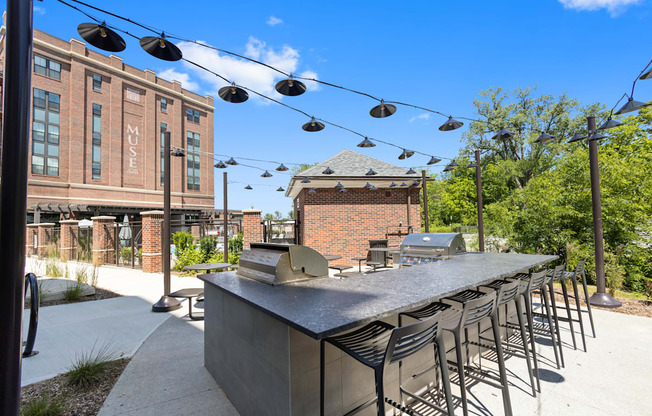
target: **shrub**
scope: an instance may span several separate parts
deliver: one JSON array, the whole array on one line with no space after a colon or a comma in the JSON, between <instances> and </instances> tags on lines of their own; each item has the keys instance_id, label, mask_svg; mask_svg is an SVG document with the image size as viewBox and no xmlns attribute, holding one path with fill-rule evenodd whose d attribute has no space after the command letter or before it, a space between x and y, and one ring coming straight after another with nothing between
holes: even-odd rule
<instances>
[{"instance_id":1,"label":"shrub","mask_svg":"<svg viewBox=\"0 0 652 416\"><path fill-rule=\"evenodd\" d=\"M203 262L203 256L201 252L197 248L193 243L192 245L181 251L177 251L177 260L173 268L175 270L182 271L185 266L194 264L198 264Z\"/></svg>"},{"instance_id":2,"label":"shrub","mask_svg":"<svg viewBox=\"0 0 652 416\"><path fill-rule=\"evenodd\" d=\"M66 301L70 302L74 302L78 301L82 298L83 292L83 288L80 284L75 282L74 284L70 285L63 291L63 295Z\"/></svg>"},{"instance_id":3,"label":"shrub","mask_svg":"<svg viewBox=\"0 0 652 416\"><path fill-rule=\"evenodd\" d=\"M216 251L217 237L215 236L206 236L199 239L199 251L201 254L201 259L200 263L205 263L209 259L215 255Z\"/></svg>"},{"instance_id":4,"label":"shrub","mask_svg":"<svg viewBox=\"0 0 652 416\"><path fill-rule=\"evenodd\" d=\"M46 260L45 275L56 278L62 277L64 275L64 271L59 260L56 258L47 258Z\"/></svg>"},{"instance_id":5,"label":"shrub","mask_svg":"<svg viewBox=\"0 0 652 416\"><path fill-rule=\"evenodd\" d=\"M241 254L242 253L238 252L229 251L228 262L229 263L234 265L239 263L239 259ZM220 252L221 253L217 253L212 257L205 262L209 263L220 263L224 262L224 254Z\"/></svg>"},{"instance_id":6,"label":"shrub","mask_svg":"<svg viewBox=\"0 0 652 416\"><path fill-rule=\"evenodd\" d=\"M87 264L77 266L75 273L75 280L79 283L87 284L96 287L98 283L99 271L97 266L91 266Z\"/></svg>"},{"instance_id":7,"label":"shrub","mask_svg":"<svg viewBox=\"0 0 652 416\"><path fill-rule=\"evenodd\" d=\"M243 250L243 233L239 233L233 237L228 241L229 247L229 251L232 252L242 252Z\"/></svg>"},{"instance_id":8,"label":"shrub","mask_svg":"<svg viewBox=\"0 0 652 416\"><path fill-rule=\"evenodd\" d=\"M59 400L53 399L46 395L44 395L27 402L22 405L20 411L20 416L56 416L63 415L64 411L63 406Z\"/></svg>"},{"instance_id":9,"label":"shrub","mask_svg":"<svg viewBox=\"0 0 652 416\"><path fill-rule=\"evenodd\" d=\"M76 357L72 365L68 370L66 376L68 383L79 387L86 388L98 382L111 361L115 358L115 354L110 352L109 344L106 344L96 351L95 344L88 353L83 353Z\"/></svg>"},{"instance_id":10,"label":"shrub","mask_svg":"<svg viewBox=\"0 0 652 416\"><path fill-rule=\"evenodd\" d=\"M45 252L45 256L46 258L57 259L60 257L58 245L57 246L56 242L50 241L46 247Z\"/></svg>"},{"instance_id":11,"label":"shrub","mask_svg":"<svg viewBox=\"0 0 652 416\"><path fill-rule=\"evenodd\" d=\"M615 296L616 291L621 289L623 284L625 273L625 268L619 264L620 258L620 248L615 253L605 252L605 273L606 285L611 296Z\"/></svg>"},{"instance_id":12,"label":"shrub","mask_svg":"<svg viewBox=\"0 0 652 416\"><path fill-rule=\"evenodd\" d=\"M132 252L130 247L121 247L120 252L120 256L122 259L124 264L125 263L131 263L131 260Z\"/></svg>"},{"instance_id":13,"label":"shrub","mask_svg":"<svg viewBox=\"0 0 652 416\"><path fill-rule=\"evenodd\" d=\"M194 242L194 237L191 233L185 232L177 232L172 235L173 243L176 249L177 255L182 252L188 249Z\"/></svg>"}]
</instances>

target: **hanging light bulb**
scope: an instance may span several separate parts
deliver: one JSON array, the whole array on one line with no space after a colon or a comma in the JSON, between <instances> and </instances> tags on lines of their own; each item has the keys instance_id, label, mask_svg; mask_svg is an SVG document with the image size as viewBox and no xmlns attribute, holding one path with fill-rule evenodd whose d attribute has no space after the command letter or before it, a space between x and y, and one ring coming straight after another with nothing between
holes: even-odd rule
<instances>
[{"instance_id":1,"label":"hanging light bulb","mask_svg":"<svg viewBox=\"0 0 652 416\"><path fill-rule=\"evenodd\" d=\"M311 195L316 193L316 190L315 189L311 189L308 191L308 195L309 194Z\"/></svg>"},{"instance_id":2,"label":"hanging light bulb","mask_svg":"<svg viewBox=\"0 0 652 416\"><path fill-rule=\"evenodd\" d=\"M238 165L238 162L232 157L224 163L228 164L226 165L231 165L233 166Z\"/></svg>"},{"instance_id":3,"label":"hanging light bulb","mask_svg":"<svg viewBox=\"0 0 652 416\"><path fill-rule=\"evenodd\" d=\"M382 118L390 116L396 112L396 106L389 104L385 104L384 100L381 99L380 104L374 107L370 111L370 115L376 118Z\"/></svg>"},{"instance_id":4,"label":"hanging light bulb","mask_svg":"<svg viewBox=\"0 0 652 416\"><path fill-rule=\"evenodd\" d=\"M406 175L410 175L415 174L418 172L414 171L411 167L406 173Z\"/></svg>"},{"instance_id":5,"label":"hanging light bulb","mask_svg":"<svg viewBox=\"0 0 652 416\"><path fill-rule=\"evenodd\" d=\"M147 36L140 39L140 45L149 54L157 58L168 61L179 61L182 57L182 53L178 47L167 41L164 32L162 32L160 37Z\"/></svg>"},{"instance_id":6,"label":"hanging light bulb","mask_svg":"<svg viewBox=\"0 0 652 416\"><path fill-rule=\"evenodd\" d=\"M311 181L307 178L303 178L301 181L301 183L311 183Z\"/></svg>"},{"instance_id":7,"label":"hanging light bulb","mask_svg":"<svg viewBox=\"0 0 652 416\"><path fill-rule=\"evenodd\" d=\"M323 123L317 121L313 115L310 122L306 123L302 126L303 131L314 132L324 130L325 126Z\"/></svg>"},{"instance_id":8,"label":"hanging light bulb","mask_svg":"<svg viewBox=\"0 0 652 416\"><path fill-rule=\"evenodd\" d=\"M475 168L479 166L476 163L472 162L470 162L467 166L467 168Z\"/></svg>"},{"instance_id":9,"label":"hanging light bulb","mask_svg":"<svg viewBox=\"0 0 652 416\"><path fill-rule=\"evenodd\" d=\"M227 166L228 165L224 164L221 160L213 166L216 168L223 169L227 168Z\"/></svg>"},{"instance_id":10,"label":"hanging light bulb","mask_svg":"<svg viewBox=\"0 0 652 416\"><path fill-rule=\"evenodd\" d=\"M567 142L569 143L573 143L587 138L587 136L583 134L579 133L577 133L572 136L572 138Z\"/></svg>"},{"instance_id":11,"label":"hanging light bulb","mask_svg":"<svg viewBox=\"0 0 652 416\"><path fill-rule=\"evenodd\" d=\"M627 103L613 114L618 115L634 111L637 111L650 105L649 103L642 102L634 100L633 97L629 97Z\"/></svg>"},{"instance_id":12,"label":"hanging light bulb","mask_svg":"<svg viewBox=\"0 0 652 416\"><path fill-rule=\"evenodd\" d=\"M596 132L596 133L591 134L588 138L588 141L591 141L603 139L609 137L601 133Z\"/></svg>"},{"instance_id":13,"label":"hanging light bulb","mask_svg":"<svg viewBox=\"0 0 652 416\"><path fill-rule=\"evenodd\" d=\"M336 173L333 170L328 167L321 173L323 174L330 175Z\"/></svg>"},{"instance_id":14,"label":"hanging light bulb","mask_svg":"<svg viewBox=\"0 0 652 416\"><path fill-rule=\"evenodd\" d=\"M126 44L122 37L106 26L106 22L102 22L101 24L93 23L83 23L78 26L77 30L81 37L90 44L100 49L110 52L121 52L126 48Z\"/></svg>"},{"instance_id":15,"label":"hanging light bulb","mask_svg":"<svg viewBox=\"0 0 652 416\"><path fill-rule=\"evenodd\" d=\"M599 128L598 126L598 130L602 130L609 129L621 126L625 123L623 123L614 119L610 116L609 117Z\"/></svg>"},{"instance_id":16,"label":"hanging light bulb","mask_svg":"<svg viewBox=\"0 0 652 416\"><path fill-rule=\"evenodd\" d=\"M230 86L226 86L219 89L218 94L222 99L228 102L233 103L241 103L247 101L249 97L247 92L243 89L239 87L238 88L234 82Z\"/></svg>"},{"instance_id":17,"label":"hanging light bulb","mask_svg":"<svg viewBox=\"0 0 652 416\"><path fill-rule=\"evenodd\" d=\"M343 186L339 181L335 186L336 189L340 189L344 188L344 184Z\"/></svg>"},{"instance_id":18,"label":"hanging light bulb","mask_svg":"<svg viewBox=\"0 0 652 416\"><path fill-rule=\"evenodd\" d=\"M357 145L357 147L366 148L375 147L376 145L370 140L366 137L365 137L363 141Z\"/></svg>"},{"instance_id":19,"label":"hanging light bulb","mask_svg":"<svg viewBox=\"0 0 652 416\"><path fill-rule=\"evenodd\" d=\"M451 131L461 127L464 123L454 119L453 118L452 116L449 116L449 119L443 124L439 127L440 132L441 131Z\"/></svg>"},{"instance_id":20,"label":"hanging light bulb","mask_svg":"<svg viewBox=\"0 0 652 416\"><path fill-rule=\"evenodd\" d=\"M283 187L279 187L277 190L278 192L282 192L285 191Z\"/></svg>"},{"instance_id":21,"label":"hanging light bulb","mask_svg":"<svg viewBox=\"0 0 652 416\"><path fill-rule=\"evenodd\" d=\"M287 171L289 170L282 162L276 169L276 171Z\"/></svg>"},{"instance_id":22,"label":"hanging light bulb","mask_svg":"<svg viewBox=\"0 0 652 416\"><path fill-rule=\"evenodd\" d=\"M248 185L243 188L247 190L252 190L253 188L249 185Z\"/></svg>"},{"instance_id":23,"label":"hanging light bulb","mask_svg":"<svg viewBox=\"0 0 652 416\"><path fill-rule=\"evenodd\" d=\"M403 160L408 158L414 155L415 152L411 150L409 150L403 149L403 152L399 155L398 159Z\"/></svg>"},{"instance_id":24,"label":"hanging light bulb","mask_svg":"<svg viewBox=\"0 0 652 416\"><path fill-rule=\"evenodd\" d=\"M646 72L642 74L640 78L641 80L652 79L652 68L646 71Z\"/></svg>"},{"instance_id":25,"label":"hanging light bulb","mask_svg":"<svg viewBox=\"0 0 652 416\"><path fill-rule=\"evenodd\" d=\"M368 189L372 187L374 185L371 185L368 181L364 186L363 188L366 189Z\"/></svg>"},{"instance_id":26,"label":"hanging light bulb","mask_svg":"<svg viewBox=\"0 0 652 416\"><path fill-rule=\"evenodd\" d=\"M365 175L368 176L372 176L377 174L373 169L369 169L369 171L367 171Z\"/></svg>"},{"instance_id":27,"label":"hanging light bulb","mask_svg":"<svg viewBox=\"0 0 652 416\"><path fill-rule=\"evenodd\" d=\"M515 135L514 134L514 133L510 131L503 128L502 128L491 138L494 140L499 140L509 138Z\"/></svg>"},{"instance_id":28,"label":"hanging light bulb","mask_svg":"<svg viewBox=\"0 0 652 416\"><path fill-rule=\"evenodd\" d=\"M371 191L374 191L378 189L378 188L372 185L370 188L367 188Z\"/></svg>"},{"instance_id":29,"label":"hanging light bulb","mask_svg":"<svg viewBox=\"0 0 652 416\"><path fill-rule=\"evenodd\" d=\"M279 81L275 86L276 91L283 95L288 96L297 96L303 94L306 90L306 86L302 82L295 80L291 73L288 79Z\"/></svg>"},{"instance_id":30,"label":"hanging light bulb","mask_svg":"<svg viewBox=\"0 0 652 416\"><path fill-rule=\"evenodd\" d=\"M403 187L407 187L408 185L404 182L402 182L400 186Z\"/></svg>"},{"instance_id":31,"label":"hanging light bulb","mask_svg":"<svg viewBox=\"0 0 652 416\"><path fill-rule=\"evenodd\" d=\"M340 188L338 192L343 193L343 192L347 192L349 190L345 188Z\"/></svg>"},{"instance_id":32,"label":"hanging light bulb","mask_svg":"<svg viewBox=\"0 0 652 416\"><path fill-rule=\"evenodd\" d=\"M454 168L460 166L458 163L453 160L445 167L443 171L446 172L452 171Z\"/></svg>"},{"instance_id":33,"label":"hanging light bulb","mask_svg":"<svg viewBox=\"0 0 652 416\"><path fill-rule=\"evenodd\" d=\"M185 154L183 150L176 148L178 149L174 149L171 153L171 156L174 157L185 157Z\"/></svg>"},{"instance_id":34,"label":"hanging light bulb","mask_svg":"<svg viewBox=\"0 0 652 416\"><path fill-rule=\"evenodd\" d=\"M391 187L395 187L398 185L394 182L393 182L389 185L390 189Z\"/></svg>"},{"instance_id":35,"label":"hanging light bulb","mask_svg":"<svg viewBox=\"0 0 652 416\"><path fill-rule=\"evenodd\" d=\"M420 182L418 180L414 180L411 185L412 186L418 186Z\"/></svg>"},{"instance_id":36,"label":"hanging light bulb","mask_svg":"<svg viewBox=\"0 0 652 416\"><path fill-rule=\"evenodd\" d=\"M441 162L441 159L434 157L436 156L431 156L431 158L427 163L427 165L432 165Z\"/></svg>"},{"instance_id":37,"label":"hanging light bulb","mask_svg":"<svg viewBox=\"0 0 652 416\"><path fill-rule=\"evenodd\" d=\"M268 177L272 177L273 175L266 170L265 171L262 175L261 173L261 177L267 178Z\"/></svg>"},{"instance_id":38,"label":"hanging light bulb","mask_svg":"<svg viewBox=\"0 0 652 416\"><path fill-rule=\"evenodd\" d=\"M545 133L541 133L539 137L533 142L537 143L544 143L553 139L554 139L554 136L546 133L544 132Z\"/></svg>"}]
</instances>

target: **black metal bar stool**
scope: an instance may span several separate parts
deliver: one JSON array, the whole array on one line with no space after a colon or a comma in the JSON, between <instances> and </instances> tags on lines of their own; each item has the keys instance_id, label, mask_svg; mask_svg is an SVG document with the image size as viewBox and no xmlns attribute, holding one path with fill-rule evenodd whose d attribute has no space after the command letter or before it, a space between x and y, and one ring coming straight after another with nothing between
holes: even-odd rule
<instances>
[{"instance_id":1,"label":"black metal bar stool","mask_svg":"<svg viewBox=\"0 0 652 416\"><path fill-rule=\"evenodd\" d=\"M584 350L586 353L586 344L583 323L581 319L581 312L578 312L579 317L576 319L572 317L566 280L568 278L567 273L565 270L566 265L564 264L554 268L551 275L553 279L550 279L549 287L552 295L554 297L554 288L553 284L556 282L560 283L564 300L564 306L556 306L556 308L560 308L566 311L566 317L561 316L557 318L563 322L568 322L572 338L574 350L577 346L574 328L574 323L580 323L580 330L582 338ZM575 297L577 300L577 290L575 290ZM578 305L576 299L576 308ZM568 274L573 275L573 272Z\"/></svg>"},{"instance_id":2,"label":"black metal bar stool","mask_svg":"<svg viewBox=\"0 0 652 416\"><path fill-rule=\"evenodd\" d=\"M321 341L320 358L320 414L324 416L325 398L325 344L328 343L338 348L362 364L374 370L376 389L376 397L348 412L346 416L354 414L376 402L378 416L385 416L385 401L403 412L409 412L403 405L385 397L383 374L388 365L406 358L434 342L441 346L440 327L441 314L436 314L430 318L407 326L397 328L387 323L380 321L373 322L359 329L343 335L326 338ZM452 399L448 388L446 398L449 411L452 411ZM441 358L445 363L445 352L442 347L439 353ZM442 366L443 377L448 377L446 366Z\"/></svg>"},{"instance_id":3,"label":"black metal bar stool","mask_svg":"<svg viewBox=\"0 0 652 416\"><path fill-rule=\"evenodd\" d=\"M528 344L534 336L532 331L526 331L525 317L521 303L521 280L517 279L512 281L501 280L497 280L488 284L480 286L477 290L484 291L497 291L497 296L496 313L498 322L500 323L500 310L501 306L505 306L505 327L508 328L509 318L508 307L511 302L515 304L518 327L523 345L516 344L509 341L509 334L507 334L503 342L504 350L508 352L512 355L517 356L526 360L533 396L536 396L537 388L540 392L540 382L538 372L538 365L535 353L532 357ZM482 343L482 341L490 341L482 336L480 325L478 323L478 336L480 341L478 345L495 351L495 347ZM535 387L534 379L535 375L537 380L537 387ZM532 359L534 359L534 376L533 371ZM478 356L481 360L482 353Z\"/></svg>"},{"instance_id":4,"label":"black metal bar stool","mask_svg":"<svg viewBox=\"0 0 652 416\"><path fill-rule=\"evenodd\" d=\"M595 332L588 292L585 273L585 260L578 261L578 263L574 271L570 272L564 271L562 277L564 279L569 279L572 281L574 294L571 296L574 300L579 322L584 345L584 349L586 352L586 344L584 339L585 335L584 334L582 313L588 313L593 336L595 339ZM584 295L584 300L588 308L584 309L581 306L580 296L578 290L578 277L581 276Z\"/></svg>"},{"instance_id":5,"label":"black metal bar stool","mask_svg":"<svg viewBox=\"0 0 652 416\"><path fill-rule=\"evenodd\" d=\"M560 321L559 316L557 312L557 308L553 283L555 273L560 267L562 271L564 266L557 266L552 271L548 269L545 272L544 284L539 291L542 307L544 306L550 309L552 320L547 323L553 324L553 328L556 334L556 343L561 363L561 367L565 367L559 323ZM533 315L536 317L548 319L547 312L544 314L543 312L537 312L533 310ZM574 338L574 332L573 334L573 340Z\"/></svg>"}]
</instances>

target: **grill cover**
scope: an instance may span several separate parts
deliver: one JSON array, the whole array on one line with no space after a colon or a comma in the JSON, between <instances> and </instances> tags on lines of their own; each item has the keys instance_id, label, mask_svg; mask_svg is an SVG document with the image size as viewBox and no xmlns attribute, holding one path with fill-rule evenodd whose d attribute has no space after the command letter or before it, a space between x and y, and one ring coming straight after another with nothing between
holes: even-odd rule
<instances>
[{"instance_id":1,"label":"grill cover","mask_svg":"<svg viewBox=\"0 0 652 416\"><path fill-rule=\"evenodd\" d=\"M250 243L250 250L244 250L240 258L237 274L273 285L278 285L318 277L328 277L328 262L320 253L308 247L299 245L264 243Z\"/></svg>"},{"instance_id":2,"label":"grill cover","mask_svg":"<svg viewBox=\"0 0 652 416\"><path fill-rule=\"evenodd\" d=\"M406 236L400 246L401 264L412 264L425 263L440 260L466 252L465 242L462 235L458 233L414 233Z\"/></svg>"}]
</instances>

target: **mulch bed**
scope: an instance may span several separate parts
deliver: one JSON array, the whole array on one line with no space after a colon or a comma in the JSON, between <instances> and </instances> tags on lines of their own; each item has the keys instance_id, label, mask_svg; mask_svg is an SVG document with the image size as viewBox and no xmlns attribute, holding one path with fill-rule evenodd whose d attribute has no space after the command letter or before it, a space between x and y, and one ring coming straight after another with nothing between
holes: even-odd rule
<instances>
[{"instance_id":1,"label":"mulch bed","mask_svg":"<svg viewBox=\"0 0 652 416\"><path fill-rule=\"evenodd\" d=\"M592 305L593 308L625 314L646 317L652 317L652 302L645 300L625 298L616 296L615 299L622 303L622 306L617 308L603 308ZM558 306L564 304L563 294L560 287L555 287L555 300ZM582 306L586 306L583 294L580 287L580 297ZM573 299L569 295L569 300L572 309L575 304ZM589 296L591 296L594 292L589 289ZM572 289L571 288L569 294L572 295Z\"/></svg>"},{"instance_id":2,"label":"mulch bed","mask_svg":"<svg viewBox=\"0 0 652 416\"><path fill-rule=\"evenodd\" d=\"M111 362L104 372L101 381L97 384L88 388L82 388L68 384L65 373L45 381L21 388L21 406L28 402L44 396L57 400L62 404L64 410L62 415L89 416L97 414L111 390L128 363L129 358L123 358Z\"/></svg>"},{"instance_id":3,"label":"mulch bed","mask_svg":"<svg viewBox=\"0 0 652 416\"><path fill-rule=\"evenodd\" d=\"M107 299L112 298L119 297L123 296L123 295L107 290L95 287L95 295L85 296L81 297L78 301L68 301L64 299L60 300L45 301L40 303L40 307L44 307L57 305L74 303ZM29 302L25 302L24 308L29 309Z\"/></svg>"}]
</instances>

